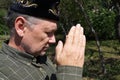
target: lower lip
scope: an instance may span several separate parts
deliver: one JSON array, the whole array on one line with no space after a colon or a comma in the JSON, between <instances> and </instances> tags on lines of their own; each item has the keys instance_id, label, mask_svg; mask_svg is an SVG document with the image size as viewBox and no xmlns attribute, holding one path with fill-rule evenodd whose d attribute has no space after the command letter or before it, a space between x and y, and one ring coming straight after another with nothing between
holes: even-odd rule
<instances>
[{"instance_id":1,"label":"lower lip","mask_svg":"<svg viewBox=\"0 0 120 80\"><path fill-rule=\"evenodd\" d=\"M49 48L43 48L43 51L45 51Z\"/></svg>"}]
</instances>

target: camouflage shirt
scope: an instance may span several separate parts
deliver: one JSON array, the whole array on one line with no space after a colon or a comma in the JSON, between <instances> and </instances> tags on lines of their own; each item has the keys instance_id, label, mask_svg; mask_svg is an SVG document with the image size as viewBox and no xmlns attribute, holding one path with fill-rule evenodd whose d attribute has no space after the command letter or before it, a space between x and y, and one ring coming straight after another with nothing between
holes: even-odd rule
<instances>
[{"instance_id":1,"label":"camouflage shirt","mask_svg":"<svg viewBox=\"0 0 120 80\"><path fill-rule=\"evenodd\" d=\"M36 58L35 58L31 55L30 55L27 53L21 52L9 46L5 43L4 42L0 51L0 80L81 80L82 78L82 68L69 66L57 66L57 68L53 65L51 61L45 56L40 57L42 56L40 56Z\"/></svg>"}]
</instances>

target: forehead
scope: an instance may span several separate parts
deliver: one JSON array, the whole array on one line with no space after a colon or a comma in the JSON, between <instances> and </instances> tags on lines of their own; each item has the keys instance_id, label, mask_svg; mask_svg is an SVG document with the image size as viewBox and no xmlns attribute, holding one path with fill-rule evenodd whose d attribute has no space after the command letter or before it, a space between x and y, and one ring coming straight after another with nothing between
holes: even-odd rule
<instances>
[{"instance_id":1,"label":"forehead","mask_svg":"<svg viewBox=\"0 0 120 80\"><path fill-rule=\"evenodd\" d=\"M40 19L36 18L38 19L34 20L35 24L38 25L39 28L40 26L41 30L47 30L52 31L50 30L54 31L57 30L57 22L55 21L44 19Z\"/></svg>"}]
</instances>

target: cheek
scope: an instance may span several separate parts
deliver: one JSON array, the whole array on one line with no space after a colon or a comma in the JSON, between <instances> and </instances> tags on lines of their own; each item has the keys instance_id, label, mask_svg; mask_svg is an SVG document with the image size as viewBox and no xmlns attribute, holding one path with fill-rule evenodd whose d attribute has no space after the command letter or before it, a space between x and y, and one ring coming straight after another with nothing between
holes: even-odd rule
<instances>
[{"instance_id":1,"label":"cheek","mask_svg":"<svg viewBox=\"0 0 120 80\"><path fill-rule=\"evenodd\" d=\"M42 33L38 34L34 34L32 37L33 41L38 42L39 43L44 41L48 36L46 34Z\"/></svg>"},{"instance_id":2,"label":"cheek","mask_svg":"<svg viewBox=\"0 0 120 80\"><path fill-rule=\"evenodd\" d=\"M45 34L40 30L36 30L36 29L32 31L29 31L26 35L29 39L30 42L36 44L34 43L38 43L45 39L47 37L46 34Z\"/></svg>"},{"instance_id":3,"label":"cheek","mask_svg":"<svg viewBox=\"0 0 120 80\"><path fill-rule=\"evenodd\" d=\"M45 47L47 45L47 41L45 42L43 41L47 38L48 38L46 34L42 33L43 34L34 34L28 33L30 34L26 34L26 35L23 39L23 44L25 51L26 51L32 54L32 53L36 53L41 51L43 47Z\"/></svg>"}]
</instances>

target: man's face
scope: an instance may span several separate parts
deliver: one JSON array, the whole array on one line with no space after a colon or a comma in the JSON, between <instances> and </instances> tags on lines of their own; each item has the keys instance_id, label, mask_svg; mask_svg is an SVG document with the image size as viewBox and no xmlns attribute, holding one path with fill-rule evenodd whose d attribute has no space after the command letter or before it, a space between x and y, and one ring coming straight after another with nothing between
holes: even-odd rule
<instances>
[{"instance_id":1,"label":"man's face","mask_svg":"<svg viewBox=\"0 0 120 80\"><path fill-rule=\"evenodd\" d=\"M33 28L27 27L26 28L25 32L26 31L21 42L21 45L25 52L29 53L35 56L42 55L44 55L46 51L49 46L49 44L55 43L56 42L54 33L57 29L57 25L56 22L51 21L47 20L40 20L38 19L35 25L34 23L31 27Z\"/></svg>"}]
</instances>

